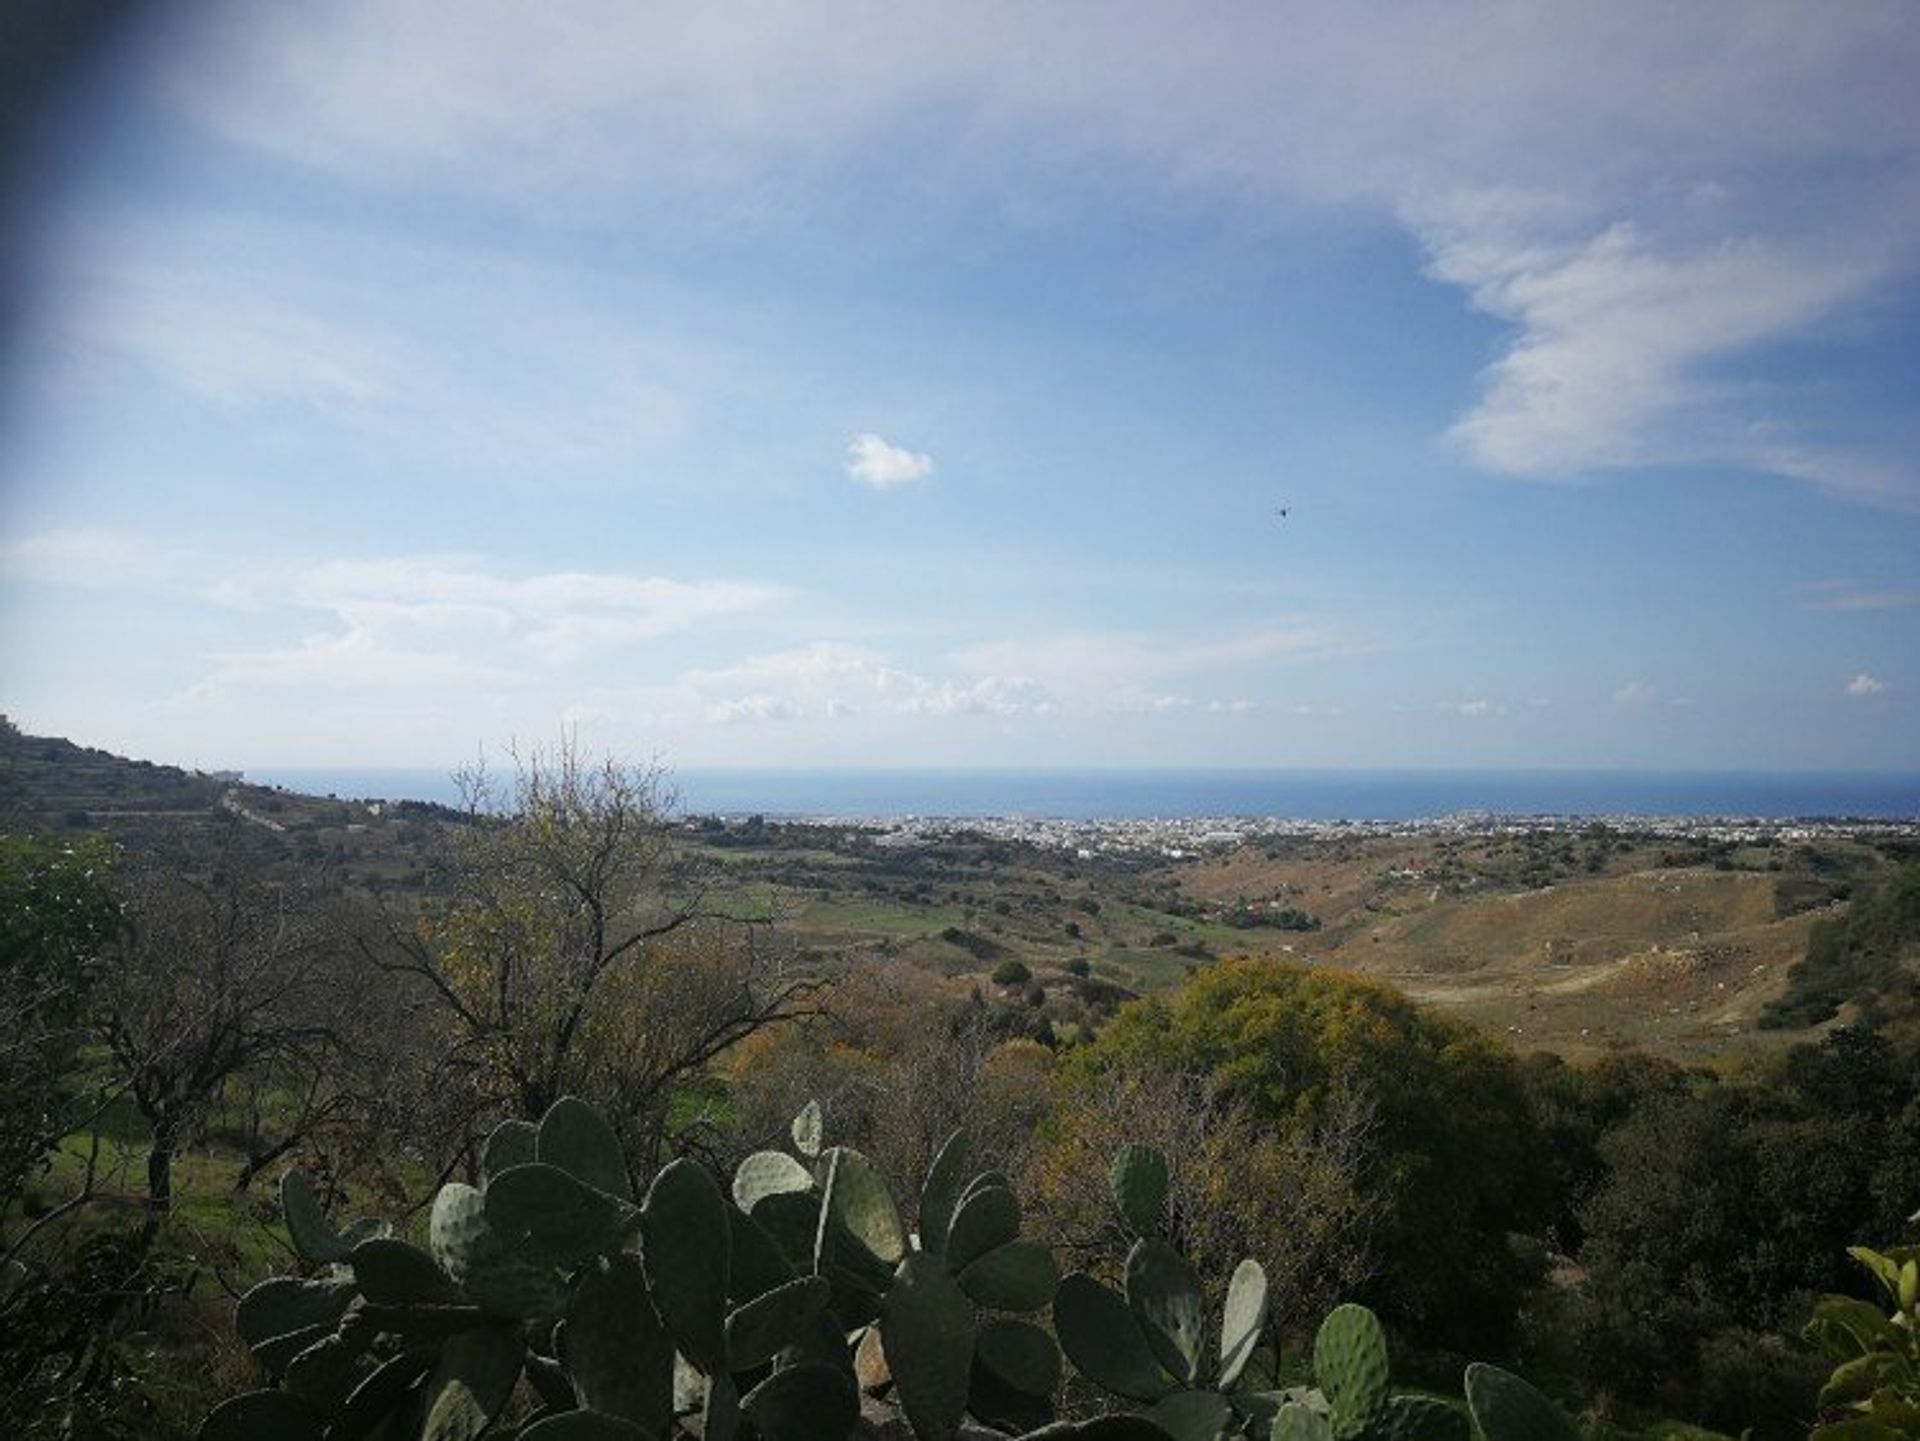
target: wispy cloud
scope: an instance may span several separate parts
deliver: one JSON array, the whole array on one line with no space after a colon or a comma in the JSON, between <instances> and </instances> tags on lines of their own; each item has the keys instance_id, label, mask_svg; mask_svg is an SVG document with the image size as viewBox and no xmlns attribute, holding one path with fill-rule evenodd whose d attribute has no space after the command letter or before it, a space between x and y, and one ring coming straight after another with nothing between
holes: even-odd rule
<instances>
[{"instance_id":1,"label":"wispy cloud","mask_svg":"<svg viewBox=\"0 0 1920 1441\"><path fill-rule=\"evenodd\" d=\"M823 641L751 658L733 666L689 672L678 683L699 697L706 717L728 723L808 718L834 720L859 716L919 716L1051 714L1059 705L1043 687L1023 679L994 676L960 679L930 678L894 663L878 650L846 643Z\"/></svg>"},{"instance_id":2,"label":"wispy cloud","mask_svg":"<svg viewBox=\"0 0 1920 1441\"><path fill-rule=\"evenodd\" d=\"M1339 650L1341 639L1325 626L1305 622L1255 628L1205 640L1113 632L1081 632L995 640L964 648L953 659L967 674L1023 677L1041 685L1078 708L1089 710L1163 709L1179 701L1168 689L1170 681L1228 675L1243 684L1249 670Z\"/></svg>"},{"instance_id":3,"label":"wispy cloud","mask_svg":"<svg viewBox=\"0 0 1920 1441\"><path fill-rule=\"evenodd\" d=\"M1822 463L1792 447L1753 443L1740 420L1745 408L1734 389L1711 379L1710 364L1761 342L1790 336L1886 278L1886 268L1832 257L1821 259L1764 242L1722 243L1685 253L1655 243L1634 224L1620 221L1583 244L1559 250L1521 239L1502 244L1482 232L1436 241L1430 268L1437 277L1467 289L1477 307L1517 326L1518 334L1503 358L1489 367L1483 399L1452 429L1452 437L1486 468L1519 476L1553 478L1621 467L1690 460L1733 460L1795 476L1859 499L1884 499L1901 478L1842 473L1835 456Z\"/></svg>"},{"instance_id":4,"label":"wispy cloud","mask_svg":"<svg viewBox=\"0 0 1920 1441\"><path fill-rule=\"evenodd\" d=\"M193 571L200 558L183 547L169 547L128 531L107 528L85 527L48 531L0 542L0 578L29 583L95 589L151 586L156 583L181 582Z\"/></svg>"},{"instance_id":5,"label":"wispy cloud","mask_svg":"<svg viewBox=\"0 0 1920 1441\"><path fill-rule=\"evenodd\" d=\"M1855 675L1847 684L1845 688L1847 695L1858 698L1867 698L1883 694L1887 688L1883 681L1869 673L1862 672Z\"/></svg>"},{"instance_id":6,"label":"wispy cloud","mask_svg":"<svg viewBox=\"0 0 1920 1441\"><path fill-rule=\"evenodd\" d=\"M1804 587L1802 608L1823 611L1877 611L1906 608L1920 603L1920 590L1905 587L1869 585L1849 580L1831 580Z\"/></svg>"},{"instance_id":7,"label":"wispy cloud","mask_svg":"<svg viewBox=\"0 0 1920 1441\"><path fill-rule=\"evenodd\" d=\"M322 420L329 433L376 443L385 457L433 456L471 464L564 467L639 456L678 436L688 425L687 373L714 374L711 357L597 314L563 273L542 266L292 224L204 219L148 222L132 232L80 230L70 238L70 274L49 317L59 363L85 374L125 367L222 412ZM408 297L403 316L387 299L398 289Z\"/></svg>"},{"instance_id":8,"label":"wispy cloud","mask_svg":"<svg viewBox=\"0 0 1920 1441\"><path fill-rule=\"evenodd\" d=\"M930 476L936 467L932 456L896 446L875 433L861 433L849 443L844 469L850 477L879 490L894 488Z\"/></svg>"},{"instance_id":9,"label":"wispy cloud","mask_svg":"<svg viewBox=\"0 0 1920 1441\"><path fill-rule=\"evenodd\" d=\"M1706 462L1770 470L1870 504L1912 504L1920 484L1899 452L1797 434L1792 391L1746 394L1724 382L1726 364L1818 327L1914 271L1920 233L1920 119L1909 102L1920 36L1901 0L1814 9L1780 0L1674 6L1643 0L1599 7L1255 7L1203 28L1169 6L1123 1L1101 9L1102 44L1088 48L1079 12L1000 1L910 12L848 1L737 14L571 0L531 14L506 5L400 0L375 6L336 0L270 12L214 6L162 83L171 103L226 140L379 187L455 195L578 223L768 226L821 207L845 156L914 203L1051 215L1070 175L1079 194L1114 177L1256 209L1265 219L1328 206L1392 219L1427 250L1431 272L1513 330L1454 438L1477 463L1514 476L1562 476L1621 466ZM633 146L633 134L672 135L672 145Z\"/></svg>"},{"instance_id":10,"label":"wispy cloud","mask_svg":"<svg viewBox=\"0 0 1920 1441\"><path fill-rule=\"evenodd\" d=\"M213 598L246 609L274 607L330 613L332 626L287 646L217 654L208 683L220 686L434 686L456 681L524 685L608 651L762 609L784 595L778 587L732 580L683 580L585 572L515 575L493 570L474 557L415 556L322 564L284 574L268 572L233 577L213 588Z\"/></svg>"}]
</instances>

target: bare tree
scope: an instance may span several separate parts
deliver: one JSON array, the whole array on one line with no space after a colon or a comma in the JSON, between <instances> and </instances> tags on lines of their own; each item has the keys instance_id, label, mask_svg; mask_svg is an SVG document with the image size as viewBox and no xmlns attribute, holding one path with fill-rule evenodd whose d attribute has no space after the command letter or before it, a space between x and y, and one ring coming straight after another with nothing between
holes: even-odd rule
<instances>
[{"instance_id":1,"label":"bare tree","mask_svg":"<svg viewBox=\"0 0 1920 1441\"><path fill-rule=\"evenodd\" d=\"M669 818L670 801L657 768L585 760L570 740L553 752L517 758L513 782L502 787L481 771L463 777L472 820L453 840L442 899L420 915L388 915L384 933L368 952L390 973L411 978L437 1002L447 1068L471 1085L477 1116L500 1111L535 1118L564 1093L582 1094L603 1105L642 1170L657 1164L676 1095L719 1054L757 1030L806 1013L813 980L790 966L760 916L728 913Z\"/></svg>"},{"instance_id":2,"label":"bare tree","mask_svg":"<svg viewBox=\"0 0 1920 1441\"><path fill-rule=\"evenodd\" d=\"M146 1168L149 1205L158 1212L171 1207L173 1160L205 1123L217 1102L240 1080L273 1074L279 1091L293 1101L279 1121L280 1140L253 1137L254 1159L243 1178L291 1145L336 1108L321 1101L346 1073L340 1059L354 1010L375 1002L347 973L354 954L343 941L338 912L320 885L278 877L245 836L242 822L225 821L212 847L165 846L127 867L127 935L105 953L93 997L98 1029L150 1131Z\"/></svg>"}]
</instances>

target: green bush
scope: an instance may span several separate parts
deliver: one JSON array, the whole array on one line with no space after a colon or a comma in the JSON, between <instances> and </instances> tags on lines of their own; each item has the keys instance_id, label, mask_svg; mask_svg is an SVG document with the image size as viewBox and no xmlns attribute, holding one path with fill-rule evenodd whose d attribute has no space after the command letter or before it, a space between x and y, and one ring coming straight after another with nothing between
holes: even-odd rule
<instances>
[{"instance_id":1,"label":"green bush","mask_svg":"<svg viewBox=\"0 0 1920 1441\"><path fill-rule=\"evenodd\" d=\"M995 984L1003 986L1023 986L1032 979L1032 972L1026 964L1017 959L1008 959L998 964L991 973L991 979Z\"/></svg>"}]
</instances>

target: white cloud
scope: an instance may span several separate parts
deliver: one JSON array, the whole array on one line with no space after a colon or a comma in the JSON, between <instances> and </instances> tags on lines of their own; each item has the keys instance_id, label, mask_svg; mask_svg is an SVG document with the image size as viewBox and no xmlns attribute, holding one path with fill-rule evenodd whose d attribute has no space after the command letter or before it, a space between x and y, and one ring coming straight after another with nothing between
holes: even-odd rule
<instances>
[{"instance_id":1,"label":"white cloud","mask_svg":"<svg viewBox=\"0 0 1920 1441\"><path fill-rule=\"evenodd\" d=\"M43 532L0 543L0 577L23 582L93 588L139 587L179 579L191 569L194 559L187 551L157 545L144 537L118 530L82 527Z\"/></svg>"},{"instance_id":2,"label":"white cloud","mask_svg":"<svg viewBox=\"0 0 1920 1441\"><path fill-rule=\"evenodd\" d=\"M1328 653L1337 648L1337 639L1322 626L1301 624L1267 626L1202 641L1114 632L1079 632L983 642L962 650L953 658L960 669L971 674L1027 677L1084 711L1166 709L1182 703L1182 698L1165 694L1164 684L1169 678L1231 673L1238 684L1248 668Z\"/></svg>"},{"instance_id":3,"label":"white cloud","mask_svg":"<svg viewBox=\"0 0 1920 1441\"><path fill-rule=\"evenodd\" d=\"M874 488L884 490L925 478L933 473L935 466L932 456L894 446L875 433L861 433L850 442L844 468L849 476Z\"/></svg>"},{"instance_id":4,"label":"white cloud","mask_svg":"<svg viewBox=\"0 0 1920 1441\"><path fill-rule=\"evenodd\" d=\"M868 647L825 641L753 657L733 666L692 671L678 683L699 697L707 717L731 723L806 718L837 720L866 715L918 716L1050 714L1058 706L1044 687L1020 678L985 676L968 681L932 679L892 663L884 654Z\"/></svg>"},{"instance_id":5,"label":"white cloud","mask_svg":"<svg viewBox=\"0 0 1920 1441\"><path fill-rule=\"evenodd\" d=\"M846 0L732 11L562 0L534 11L495 0L319 0L299 7L211 6L159 80L167 101L225 140L383 188L532 210L545 223L688 226L729 233L828 209L847 158L905 213L990 208L1043 219L1107 186L1229 201L1270 218L1312 206L1393 219L1428 250L1432 272L1514 329L1480 399L1453 432L1470 457L1506 474L1554 477L1614 466L1713 461L1770 470L1873 504L1912 504L1920 487L1901 454L1796 439L1792 392L1741 393L1723 384L1724 363L1825 324L1866 295L1912 274L1920 244L1920 116L1909 103L1920 38L1904 0L1812 8L1790 0L1552 6L1242 7L1220 23L1198 26L1178 7L1123 0L1101 8L1101 44L1089 48L1079 11L1003 0L911 10ZM1784 424L1773 444L1752 441L1754 419ZM633 135L672 136L671 145L633 145Z\"/></svg>"},{"instance_id":6,"label":"white cloud","mask_svg":"<svg viewBox=\"0 0 1920 1441\"><path fill-rule=\"evenodd\" d=\"M1886 690L1886 685L1882 680L1868 673L1862 672L1854 676L1846 686L1846 694L1853 697L1865 698L1880 695Z\"/></svg>"},{"instance_id":7,"label":"white cloud","mask_svg":"<svg viewBox=\"0 0 1920 1441\"><path fill-rule=\"evenodd\" d=\"M729 580L684 580L584 572L557 572L520 576L498 573L477 559L454 556L417 556L327 563L290 572L235 576L213 588L212 599L256 612L280 607L331 612L336 628L307 636L295 645L218 654L209 683L221 686L423 687L465 682L526 686L613 649L758 611L785 594L776 587Z\"/></svg>"},{"instance_id":8,"label":"white cloud","mask_svg":"<svg viewBox=\"0 0 1920 1441\"><path fill-rule=\"evenodd\" d=\"M1451 433L1473 458L1490 469L1520 476L1551 477L1660 462L1732 457L1869 499L1889 481L1844 476L1785 447L1751 444L1735 421L1737 395L1705 377L1708 365L1762 341L1791 335L1884 278L1883 267L1754 242L1716 244L1689 252L1655 244L1637 225L1620 221L1582 245L1543 249L1535 240L1498 241L1476 230L1460 241L1443 236L1434 245L1430 269L1437 277L1467 289L1477 307L1518 327L1518 337L1487 373L1485 395Z\"/></svg>"}]
</instances>

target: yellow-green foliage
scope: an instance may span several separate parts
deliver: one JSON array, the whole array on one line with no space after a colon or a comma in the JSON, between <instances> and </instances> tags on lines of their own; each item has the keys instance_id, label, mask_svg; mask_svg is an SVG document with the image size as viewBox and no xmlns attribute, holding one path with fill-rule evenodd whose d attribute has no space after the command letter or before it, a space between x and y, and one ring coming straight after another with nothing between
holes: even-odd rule
<instances>
[{"instance_id":1,"label":"yellow-green foliage","mask_svg":"<svg viewBox=\"0 0 1920 1441\"><path fill-rule=\"evenodd\" d=\"M1099 1039L1072 1060L1068 1088L1089 1106L1140 1076L1190 1077L1206 1089L1206 1105L1246 1115L1270 1139L1260 1144L1322 1156L1329 1132L1341 1133L1353 1190L1370 1204L1371 1264L1384 1278L1370 1293L1394 1318L1418 1325L1434 1343L1481 1347L1503 1340L1526 1275L1505 1246L1506 1233L1526 1226L1540 1159L1512 1056L1474 1030L1426 1012L1392 988L1352 977L1286 964L1244 959L1212 967L1172 994L1125 1007ZM1271 1195L1250 1189L1241 1204L1256 1211L1273 1206ZM1076 1125L1070 1100L1059 1124L1064 1133ZM1221 1184L1213 1197L1231 1206L1232 1184ZM1175 1170L1191 1158L1173 1150Z\"/></svg>"}]
</instances>

